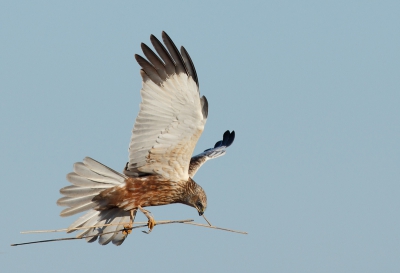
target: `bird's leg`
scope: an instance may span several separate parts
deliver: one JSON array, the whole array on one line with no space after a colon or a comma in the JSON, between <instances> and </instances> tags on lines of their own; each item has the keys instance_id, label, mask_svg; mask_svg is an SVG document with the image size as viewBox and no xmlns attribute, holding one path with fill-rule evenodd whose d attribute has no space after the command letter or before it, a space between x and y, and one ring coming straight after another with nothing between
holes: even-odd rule
<instances>
[{"instance_id":1,"label":"bird's leg","mask_svg":"<svg viewBox=\"0 0 400 273\"><path fill-rule=\"evenodd\" d=\"M142 231L145 233L149 234L152 230L156 224L156 222L152 216L151 217L150 212L144 209L140 206L137 207L141 210L141 211L148 219L148 226L149 230L148 232Z\"/></svg>"},{"instance_id":2,"label":"bird's leg","mask_svg":"<svg viewBox=\"0 0 400 273\"><path fill-rule=\"evenodd\" d=\"M129 224L125 225L124 226L123 234L126 235L130 234L132 231L133 224L137 211L137 209L133 209L131 210L130 211L130 220Z\"/></svg>"}]
</instances>

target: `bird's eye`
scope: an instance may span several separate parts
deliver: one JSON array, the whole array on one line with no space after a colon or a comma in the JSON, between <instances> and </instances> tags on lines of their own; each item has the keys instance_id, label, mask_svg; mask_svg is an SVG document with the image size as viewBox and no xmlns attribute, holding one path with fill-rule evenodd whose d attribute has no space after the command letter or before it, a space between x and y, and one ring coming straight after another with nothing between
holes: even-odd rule
<instances>
[{"instance_id":1,"label":"bird's eye","mask_svg":"<svg viewBox=\"0 0 400 273\"><path fill-rule=\"evenodd\" d=\"M195 204L200 208L202 208L203 207L201 202L199 201Z\"/></svg>"}]
</instances>

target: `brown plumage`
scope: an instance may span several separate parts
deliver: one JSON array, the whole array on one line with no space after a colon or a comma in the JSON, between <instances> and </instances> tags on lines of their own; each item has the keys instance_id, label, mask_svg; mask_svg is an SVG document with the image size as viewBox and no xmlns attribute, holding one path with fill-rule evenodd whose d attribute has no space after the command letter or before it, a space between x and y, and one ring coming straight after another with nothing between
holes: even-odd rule
<instances>
[{"instance_id":1,"label":"brown plumage","mask_svg":"<svg viewBox=\"0 0 400 273\"><path fill-rule=\"evenodd\" d=\"M185 182L177 183L166 179L161 176L155 175L139 177L136 178L132 177L127 178L122 186L115 186L111 188L104 190L91 200L98 205L94 208L97 210L105 210L113 208L120 208L126 210L136 209L140 206L145 207L165 205L176 203L180 203L195 207L199 204L204 207L199 210L199 214L203 212L207 205L207 199L204 191L195 181L190 178Z\"/></svg>"},{"instance_id":2,"label":"brown plumage","mask_svg":"<svg viewBox=\"0 0 400 273\"><path fill-rule=\"evenodd\" d=\"M143 51L148 60L138 55L134 56L141 67L142 85L140 110L135 122L129 147L129 160L122 174L88 157L81 162L74 164L74 172L67 175L67 180L74 185L59 190L64 196L57 201L58 205L69 207L61 211L61 216L68 216L85 211L89 211L69 226L69 233L78 228L83 230L77 237L86 236L89 243L99 239L100 244L114 243L119 246L130 232L137 210L143 212L148 219L149 233L155 225L154 219L145 207L157 206L180 203L194 207L202 216L207 206L207 198L203 189L192 178L203 163L208 160L223 155L227 147L233 142L235 132L225 132L223 139L212 148L192 158L195 146L204 129L208 114L208 103L206 98L199 95L199 84L195 68L187 51L182 47L180 53L168 35L163 31L162 36L165 46L152 34L150 39L159 57L148 47L142 43ZM101 226L94 229L92 225Z\"/></svg>"}]
</instances>

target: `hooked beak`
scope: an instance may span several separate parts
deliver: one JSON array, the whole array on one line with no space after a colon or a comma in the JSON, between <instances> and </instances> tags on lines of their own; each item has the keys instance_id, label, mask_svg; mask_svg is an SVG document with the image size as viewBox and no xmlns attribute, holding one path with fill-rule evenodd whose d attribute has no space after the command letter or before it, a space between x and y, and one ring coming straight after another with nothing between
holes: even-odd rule
<instances>
[{"instance_id":1,"label":"hooked beak","mask_svg":"<svg viewBox=\"0 0 400 273\"><path fill-rule=\"evenodd\" d=\"M194 206L198 212L200 217L201 216L204 214L204 210L200 210L200 208L198 206L194 205Z\"/></svg>"},{"instance_id":2,"label":"hooked beak","mask_svg":"<svg viewBox=\"0 0 400 273\"><path fill-rule=\"evenodd\" d=\"M203 217L209 225L209 226L213 226L211 224L204 215L204 210L205 209L201 210L195 205L194 207L198 210L199 216L203 216Z\"/></svg>"}]
</instances>

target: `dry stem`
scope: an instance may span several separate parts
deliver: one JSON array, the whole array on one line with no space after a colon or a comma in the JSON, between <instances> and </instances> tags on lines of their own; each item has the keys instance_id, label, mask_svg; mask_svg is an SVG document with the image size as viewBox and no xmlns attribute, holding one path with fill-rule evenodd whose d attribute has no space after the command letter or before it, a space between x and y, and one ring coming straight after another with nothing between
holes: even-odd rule
<instances>
[{"instance_id":1,"label":"dry stem","mask_svg":"<svg viewBox=\"0 0 400 273\"><path fill-rule=\"evenodd\" d=\"M80 227L68 229L68 228L61 229L47 230L39 230L23 231L19 232L22 234L41 233L61 232L66 231L71 232L77 230L93 228L109 226L127 225L131 223L118 223L116 224L106 224L90 226ZM176 223L176 221L164 220L159 220L161 221L156 221L156 225L167 224L172 223ZM188 219L186 220L178 220L179 223L184 222L188 222L195 221L192 219ZM147 224L147 222L134 222L134 224Z\"/></svg>"},{"instance_id":2,"label":"dry stem","mask_svg":"<svg viewBox=\"0 0 400 273\"><path fill-rule=\"evenodd\" d=\"M184 222L184 224L188 224L198 226L209 228L217 229L231 232L243 234L248 234L248 233L243 231L239 231L223 228L210 225L206 225L198 223L186 222Z\"/></svg>"},{"instance_id":3,"label":"dry stem","mask_svg":"<svg viewBox=\"0 0 400 273\"><path fill-rule=\"evenodd\" d=\"M248 234L247 232L239 231L213 226L207 221L210 225L206 225L198 223L193 223L194 219L189 219L185 220L171 220L157 221L155 225L161 225L165 224L178 223L188 224L203 227L210 228L237 233L244 234ZM54 239L37 241L27 242L25 243L11 244L11 246L15 246L31 244L49 242L69 240L74 240L88 238L98 236L105 234L113 233L123 231L127 229L125 228L120 230L103 233L89 236L75 237L71 237ZM107 224L94 226L77 228L71 229L46 230L28 231L20 232L24 234L31 233L43 233L50 232L71 231L81 229L86 229L91 228L108 226L113 225L124 225L120 223L118 224ZM147 227L147 221L144 225L143 222L139 222L135 224L141 224L143 225L138 225L131 228L131 230L144 227Z\"/></svg>"}]
</instances>

